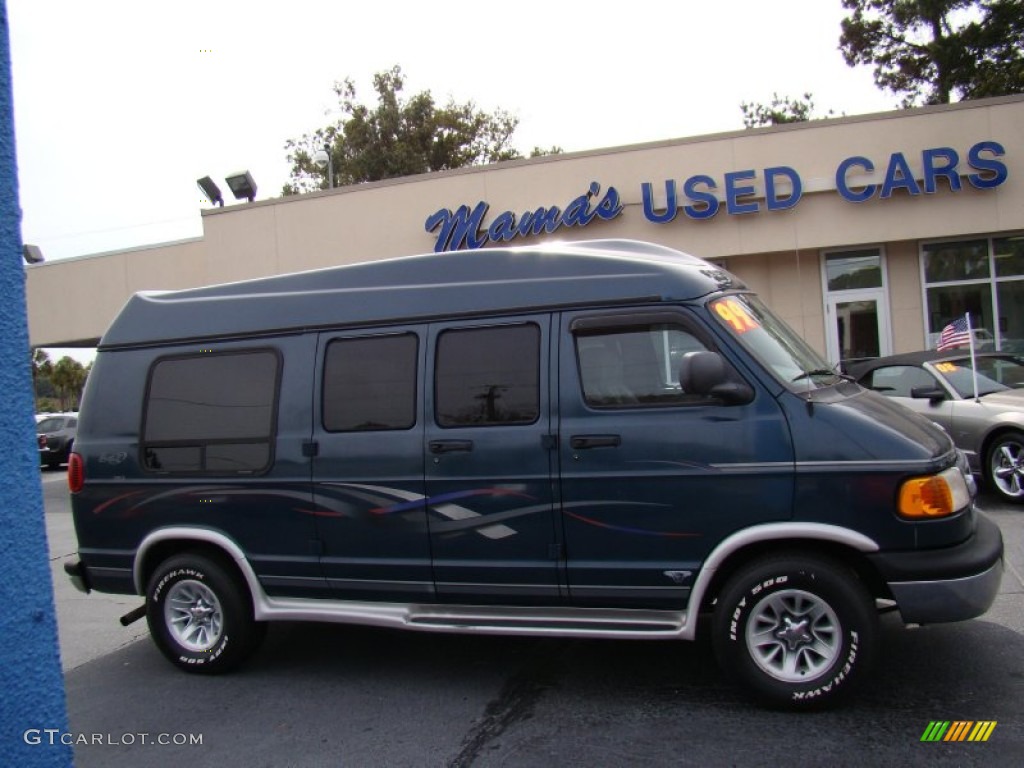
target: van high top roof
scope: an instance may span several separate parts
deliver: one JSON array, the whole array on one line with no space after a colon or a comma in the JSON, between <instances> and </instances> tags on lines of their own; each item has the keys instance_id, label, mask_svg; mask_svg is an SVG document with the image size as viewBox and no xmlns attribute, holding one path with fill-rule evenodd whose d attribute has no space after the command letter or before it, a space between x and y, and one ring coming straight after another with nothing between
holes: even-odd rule
<instances>
[{"instance_id":1,"label":"van high top roof","mask_svg":"<svg viewBox=\"0 0 1024 768\"><path fill-rule=\"evenodd\" d=\"M173 292L140 292L129 300L100 342L99 349L292 333L323 328L360 327L489 314L513 314L593 304L626 303L654 303L695 299L720 290L746 288L734 276L696 257L662 246L630 240L602 240L438 253L370 262Z\"/></svg>"}]
</instances>

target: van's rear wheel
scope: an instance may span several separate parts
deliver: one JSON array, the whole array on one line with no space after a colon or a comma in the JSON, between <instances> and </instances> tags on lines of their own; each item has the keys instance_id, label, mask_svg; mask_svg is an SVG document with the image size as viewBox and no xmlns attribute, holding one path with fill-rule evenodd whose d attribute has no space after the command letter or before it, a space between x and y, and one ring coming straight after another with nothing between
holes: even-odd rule
<instances>
[{"instance_id":1,"label":"van's rear wheel","mask_svg":"<svg viewBox=\"0 0 1024 768\"><path fill-rule=\"evenodd\" d=\"M878 618L871 598L854 573L838 562L795 553L787 556L766 557L749 564L729 580L719 597L713 620L713 648L722 667L771 704L797 709L830 706L845 697L867 672L877 644Z\"/></svg>"},{"instance_id":2,"label":"van's rear wheel","mask_svg":"<svg viewBox=\"0 0 1024 768\"><path fill-rule=\"evenodd\" d=\"M266 625L254 621L252 609L248 595L239 579L214 560L201 554L187 553L170 558L159 565L150 579L147 591L147 619L152 637L164 656L178 667L187 671L211 674L226 671L240 664L257 647L263 636Z\"/></svg>"}]
</instances>

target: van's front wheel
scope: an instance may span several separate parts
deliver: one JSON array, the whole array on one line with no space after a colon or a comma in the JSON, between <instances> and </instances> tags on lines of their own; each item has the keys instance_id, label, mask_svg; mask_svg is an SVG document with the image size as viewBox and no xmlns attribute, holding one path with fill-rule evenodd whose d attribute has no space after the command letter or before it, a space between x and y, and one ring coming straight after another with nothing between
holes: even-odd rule
<instances>
[{"instance_id":1,"label":"van's front wheel","mask_svg":"<svg viewBox=\"0 0 1024 768\"><path fill-rule=\"evenodd\" d=\"M871 597L852 571L835 561L795 554L764 558L751 563L731 578L720 595L713 619L714 650L722 667L772 704L798 709L829 706L844 698L867 672L877 644L878 618Z\"/></svg>"},{"instance_id":2,"label":"van's front wheel","mask_svg":"<svg viewBox=\"0 0 1024 768\"><path fill-rule=\"evenodd\" d=\"M159 565L150 579L147 594L147 619L152 637L164 656L178 667L187 671L211 674L226 671L238 665L256 648L262 638L265 625L254 621L247 594L237 578L215 561L203 555L188 553L170 558Z\"/></svg>"}]
</instances>

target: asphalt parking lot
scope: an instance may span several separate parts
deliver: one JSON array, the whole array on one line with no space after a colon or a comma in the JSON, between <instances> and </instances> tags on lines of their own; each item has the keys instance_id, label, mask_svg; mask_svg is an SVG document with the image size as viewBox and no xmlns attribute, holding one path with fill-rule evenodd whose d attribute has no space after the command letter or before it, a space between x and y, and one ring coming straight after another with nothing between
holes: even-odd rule
<instances>
[{"instance_id":1,"label":"asphalt parking lot","mask_svg":"<svg viewBox=\"0 0 1024 768\"><path fill-rule=\"evenodd\" d=\"M144 620L123 629L117 618L142 603L140 598L77 593L64 575L61 562L76 549L63 473L43 472L44 496L70 724L73 734L106 737L108 743L75 745L77 766L191 765L299 766L770 765L1024 765L1024 510L983 497L979 505L1003 529L1007 568L997 602L983 618L958 624L908 629L889 619L884 622L883 653L870 683L851 705L834 712L798 715L760 710L720 675L707 642L688 644L496 638L421 634L326 625L284 624L272 626L263 649L238 673L209 679L174 671L148 640ZM985 744L922 744L922 732L934 720L986 720L998 723ZM143 744L137 734L189 741L198 736L202 743Z\"/></svg>"}]
</instances>

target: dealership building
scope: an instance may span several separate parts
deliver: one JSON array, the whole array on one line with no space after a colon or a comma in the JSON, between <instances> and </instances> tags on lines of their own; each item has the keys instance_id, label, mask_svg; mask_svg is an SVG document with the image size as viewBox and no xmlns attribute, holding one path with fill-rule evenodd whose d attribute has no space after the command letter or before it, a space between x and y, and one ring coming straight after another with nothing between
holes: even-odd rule
<instances>
[{"instance_id":1,"label":"dealership building","mask_svg":"<svg viewBox=\"0 0 1024 768\"><path fill-rule=\"evenodd\" d=\"M180 289L447 249L474 249L486 261L489 248L522 246L561 240L633 239L653 242L703 257L735 273L831 362L931 347L943 326L968 312L991 346L1024 352L1024 97L1015 96L869 115L824 120L543 157L357 185L326 191L202 210L202 238L27 266L30 341L33 346L94 346L120 307L135 291ZM54 313L45 297L61 295L65 311Z\"/></svg>"}]
</instances>

